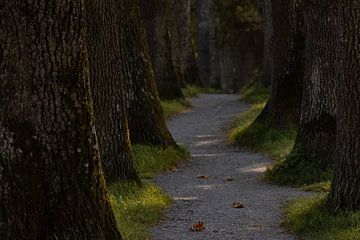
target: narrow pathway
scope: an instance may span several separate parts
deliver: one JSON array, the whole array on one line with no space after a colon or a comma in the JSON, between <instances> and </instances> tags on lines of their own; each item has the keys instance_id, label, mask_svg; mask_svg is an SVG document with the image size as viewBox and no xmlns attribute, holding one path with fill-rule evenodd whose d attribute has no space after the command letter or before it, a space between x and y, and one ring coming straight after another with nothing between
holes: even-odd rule
<instances>
[{"instance_id":1,"label":"narrow pathway","mask_svg":"<svg viewBox=\"0 0 360 240\"><path fill-rule=\"evenodd\" d=\"M248 105L238 101L239 96L235 95L215 94L205 94L191 100L194 107L190 112L185 113L169 122L169 128L176 140L181 144L186 146L191 151L191 159L180 166L177 171L173 171L156 178L155 181L169 193L174 200L174 204L166 214L165 220L154 228L154 240L239 240L245 239L270 240L296 239L287 233L280 225L283 217L281 207L285 201L305 194L295 189L270 185L260 182L259 177L271 161L263 156L243 151L235 152L234 148L227 143L224 129L229 126L238 114L247 109ZM204 232L190 232L190 227L199 221L203 221L206 227ZM232 204L238 201L242 202L246 208L238 209L233 208ZM196 178L200 175L208 176L208 179ZM226 177L232 177L234 181L226 181Z\"/></svg>"}]
</instances>

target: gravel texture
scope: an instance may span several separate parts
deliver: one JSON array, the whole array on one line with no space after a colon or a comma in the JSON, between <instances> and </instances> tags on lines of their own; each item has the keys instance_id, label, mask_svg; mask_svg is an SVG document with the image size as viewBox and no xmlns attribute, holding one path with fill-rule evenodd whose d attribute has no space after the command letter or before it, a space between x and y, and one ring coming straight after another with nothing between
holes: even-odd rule
<instances>
[{"instance_id":1,"label":"gravel texture","mask_svg":"<svg viewBox=\"0 0 360 240\"><path fill-rule=\"evenodd\" d=\"M158 177L154 180L169 193L174 200L172 207L166 213L164 221L153 229L154 239L159 240L239 240L243 239L264 240L271 239L275 240L296 239L280 226L283 217L282 204L286 201L306 194L294 188L282 187L266 184L260 181L261 174L271 162L267 157L241 150L237 151L226 142L226 133L225 129L229 127L238 114L246 110L249 106L238 101L239 95L211 94L204 94L197 98L190 99L194 107L192 110L168 122L170 130L177 141L188 148L191 153L191 159L172 171ZM205 230L201 232L194 232L189 229L199 221L203 221L205 225ZM234 202L241 202L246 207L238 209L232 207ZM209 179L197 178L201 175ZM234 181L226 181L230 177Z\"/></svg>"}]
</instances>

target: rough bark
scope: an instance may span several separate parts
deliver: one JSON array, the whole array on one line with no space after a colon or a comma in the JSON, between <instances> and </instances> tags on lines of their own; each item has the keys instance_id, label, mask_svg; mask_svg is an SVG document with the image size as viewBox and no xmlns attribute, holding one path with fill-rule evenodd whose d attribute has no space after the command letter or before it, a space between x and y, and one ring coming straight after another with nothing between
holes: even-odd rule
<instances>
[{"instance_id":1,"label":"rough bark","mask_svg":"<svg viewBox=\"0 0 360 240\"><path fill-rule=\"evenodd\" d=\"M262 72L260 82L263 86L267 87L271 86L272 68L272 45L273 33L272 12L272 1L270 0L263 0L262 3L263 22L264 44L264 52L263 57Z\"/></svg>"},{"instance_id":2,"label":"rough bark","mask_svg":"<svg viewBox=\"0 0 360 240\"><path fill-rule=\"evenodd\" d=\"M156 145L164 147L171 146L175 146L176 144L167 128L163 111L161 107L151 62L143 24L140 13L139 0L118 0L119 8L122 14L120 21L120 42L122 66L122 71L125 78L125 85L126 103L131 141L136 144L152 145Z\"/></svg>"},{"instance_id":3,"label":"rough bark","mask_svg":"<svg viewBox=\"0 0 360 240\"><path fill-rule=\"evenodd\" d=\"M272 42L272 57L273 61L272 68L272 94L265 108L256 121L269 122L274 124L278 127L288 124L298 125L300 117L300 113L302 94L303 68L303 49L304 47L301 16L301 4L295 0L282 0L276 4L272 4L273 41Z\"/></svg>"},{"instance_id":4,"label":"rough bark","mask_svg":"<svg viewBox=\"0 0 360 240\"><path fill-rule=\"evenodd\" d=\"M124 76L122 75L121 66L127 63L127 59L122 58L120 47L120 41L118 17L123 19L124 15L118 8L115 0L96 0L87 2L87 9L89 53L91 84L92 89L97 130L103 164L105 169L105 173L108 181L135 181L141 183L133 165L131 154L129 133L124 102ZM120 24L126 24L125 20Z\"/></svg>"},{"instance_id":5,"label":"rough bark","mask_svg":"<svg viewBox=\"0 0 360 240\"><path fill-rule=\"evenodd\" d=\"M183 98L183 94L181 90L181 86L177 63L175 62L176 56L174 56L174 40L172 39L171 18L171 1L163 0L140 0L141 12L144 22L148 44L149 45L150 55L159 92L160 98L165 99Z\"/></svg>"},{"instance_id":6,"label":"rough bark","mask_svg":"<svg viewBox=\"0 0 360 240\"><path fill-rule=\"evenodd\" d=\"M347 0L343 1L337 0L338 8L337 41L336 62L337 70L335 87L336 91L337 113L337 134L336 145L337 147L335 157L336 162L335 174L327 204L330 209L335 212L360 211L360 112L360 72L359 57L360 53L358 37L360 33L359 23L360 21L360 2L353 0Z\"/></svg>"},{"instance_id":7,"label":"rough bark","mask_svg":"<svg viewBox=\"0 0 360 240\"><path fill-rule=\"evenodd\" d=\"M70 239L93 240L120 240L121 236L117 230L114 218L106 192L100 159L91 99L85 36L84 0L46 0L25 1L15 0L1 2L0 10L0 133L0 238L4 240L35 240Z\"/></svg>"},{"instance_id":8,"label":"rough bark","mask_svg":"<svg viewBox=\"0 0 360 240\"><path fill-rule=\"evenodd\" d=\"M200 80L203 86L206 87L220 88L220 54L219 49L217 43L217 29L219 22L219 18L218 20L216 5L214 0L198 0L198 43L199 65L199 70Z\"/></svg>"},{"instance_id":9,"label":"rough bark","mask_svg":"<svg viewBox=\"0 0 360 240\"><path fill-rule=\"evenodd\" d=\"M173 16L176 16L175 21L175 28L178 32L179 45L180 49L180 65L183 78L185 83L195 85L200 85L199 73L194 44L193 42L191 29L192 27L191 4L191 0L174 0L174 12Z\"/></svg>"},{"instance_id":10,"label":"rough bark","mask_svg":"<svg viewBox=\"0 0 360 240\"><path fill-rule=\"evenodd\" d=\"M336 121L335 94L335 55L336 25L337 27L336 19L335 2L330 3L325 0L304 0L304 25L305 47L305 60L303 93L299 131L294 150L300 149L309 163L318 165L318 167L324 170L332 166L332 162L335 146Z\"/></svg>"}]
</instances>

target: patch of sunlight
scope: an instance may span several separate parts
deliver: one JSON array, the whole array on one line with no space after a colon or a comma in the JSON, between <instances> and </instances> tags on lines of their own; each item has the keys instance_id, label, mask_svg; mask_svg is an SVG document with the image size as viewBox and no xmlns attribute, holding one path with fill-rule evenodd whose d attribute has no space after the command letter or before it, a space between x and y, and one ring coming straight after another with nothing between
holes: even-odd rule
<instances>
[{"instance_id":1,"label":"patch of sunlight","mask_svg":"<svg viewBox=\"0 0 360 240\"><path fill-rule=\"evenodd\" d=\"M257 164L255 165L254 165L242 168L237 169L238 171L248 173L262 173L266 171L267 167L267 165L260 166Z\"/></svg>"},{"instance_id":2,"label":"patch of sunlight","mask_svg":"<svg viewBox=\"0 0 360 240\"><path fill-rule=\"evenodd\" d=\"M194 197L190 196L191 197L173 197L172 199L175 201L193 201L198 200L198 197Z\"/></svg>"},{"instance_id":3,"label":"patch of sunlight","mask_svg":"<svg viewBox=\"0 0 360 240\"><path fill-rule=\"evenodd\" d=\"M197 147L202 146L206 146L213 145L217 144L221 142L221 140L217 139L213 140L200 141L196 142L195 145Z\"/></svg>"},{"instance_id":4,"label":"patch of sunlight","mask_svg":"<svg viewBox=\"0 0 360 240\"><path fill-rule=\"evenodd\" d=\"M195 185L194 188L204 190L212 190L222 185L209 184L207 185Z\"/></svg>"}]
</instances>

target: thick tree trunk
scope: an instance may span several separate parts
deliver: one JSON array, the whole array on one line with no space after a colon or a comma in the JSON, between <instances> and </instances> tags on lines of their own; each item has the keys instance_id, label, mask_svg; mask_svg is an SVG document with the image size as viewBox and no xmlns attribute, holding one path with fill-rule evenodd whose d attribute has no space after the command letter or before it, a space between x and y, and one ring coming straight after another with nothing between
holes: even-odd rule
<instances>
[{"instance_id":1,"label":"thick tree trunk","mask_svg":"<svg viewBox=\"0 0 360 240\"><path fill-rule=\"evenodd\" d=\"M272 46L273 32L272 11L272 0L263 0L262 2L263 18L263 22L264 44L264 51L262 69L262 73L261 77L260 82L263 86L267 87L271 86L272 70Z\"/></svg>"},{"instance_id":2,"label":"thick tree trunk","mask_svg":"<svg viewBox=\"0 0 360 240\"><path fill-rule=\"evenodd\" d=\"M126 116L126 111L124 103L124 76L122 75L121 66L127 63L128 59L122 59L120 47L119 23L117 18L123 18L124 14L117 9L117 4L115 0L95 0L87 2L88 36L91 84L94 102L94 109L96 121L98 137L100 145L101 155L105 169L106 178L110 181L135 181L140 183L140 180L136 172L132 162L129 133ZM125 24L125 20L120 24Z\"/></svg>"},{"instance_id":3,"label":"thick tree trunk","mask_svg":"<svg viewBox=\"0 0 360 240\"><path fill-rule=\"evenodd\" d=\"M335 10L336 2L330 3L326 0L304 0L304 21L305 43L305 69L300 126L298 135L294 150L300 149L304 156L311 165L315 164L321 169L325 170L332 166L332 162L335 146L336 120L335 98L334 94L335 90L335 61L336 45L335 41L337 37L336 32L336 12Z\"/></svg>"},{"instance_id":4,"label":"thick tree trunk","mask_svg":"<svg viewBox=\"0 0 360 240\"><path fill-rule=\"evenodd\" d=\"M337 42L337 56L336 60L337 70L335 87L336 91L337 111L337 146L335 158L336 162L335 175L332 186L327 205L333 211L337 212L356 211L360 211L360 114L360 71L359 58L360 52L358 38L360 31L358 26L360 21L360 2L353 0L337 0L338 7Z\"/></svg>"},{"instance_id":5,"label":"thick tree trunk","mask_svg":"<svg viewBox=\"0 0 360 240\"><path fill-rule=\"evenodd\" d=\"M0 240L44 240L67 239L94 240L117 240L122 239L117 229L109 201L107 197L100 159L91 99L85 38L84 10L84 0L47 0L25 1L13 0L2 2L0 9L0 132Z\"/></svg>"},{"instance_id":6,"label":"thick tree trunk","mask_svg":"<svg viewBox=\"0 0 360 240\"><path fill-rule=\"evenodd\" d=\"M273 61L272 68L272 93L269 101L257 120L264 122L270 122L279 127L290 123L296 125L299 123L302 94L303 68L303 50L304 46L303 39L301 15L301 5L295 0L282 0L272 5L272 22L273 26L272 57Z\"/></svg>"},{"instance_id":7,"label":"thick tree trunk","mask_svg":"<svg viewBox=\"0 0 360 240\"><path fill-rule=\"evenodd\" d=\"M180 51L181 56L180 60L180 64L183 78L185 83L196 85L200 85L199 73L198 66L196 58L194 44L193 44L191 28L192 27L191 6L191 0L177 0L173 2L175 6L174 16L176 16L175 22L176 26L175 27L178 32Z\"/></svg>"},{"instance_id":8,"label":"thick tree trunk","mask_svg":"<svg viewBox=\"0 0 360 240\"><path fill-rule=\"evenodd\" d=\"M200 80L203 86L206 87L220 88L221 85L220 80L220 53L219 48L217 44L217 33L218 21L216 5L214 0L198 0L198 41L199 63L199 68Z\"/></svg>"},{"instance_id":9,"label":"thick tree trunk","mask_svg":"<svg viewBox=\"0 0 360 240\"><path fill-rule=\"evenodd\" d=\"M151 59L158 87L160 98L165 99L183 98L183 94L181 88L180 78L177 66L175 61L173 40L171 25L171 2L166 0L140 0L141 10L145 26L147 39L149 47Z\"/></svg>"},{"instance_id":10,"label":"thick tree trunk","mask_svg":"<svg viewBox=\"0 0 360 240\"><path fill-rule=\"evenodd\" d=\"M175 146L176 144L167 128L163 111L161 107L151 62L143 24L140 13L139 0L118 0L119 8L121 12L120 25L120 42L122 65L122 71L125 78L125 86L126 102L130 135L133 144L158 145L164 147L171 146Z\"/></svg>"}]
</instances>

